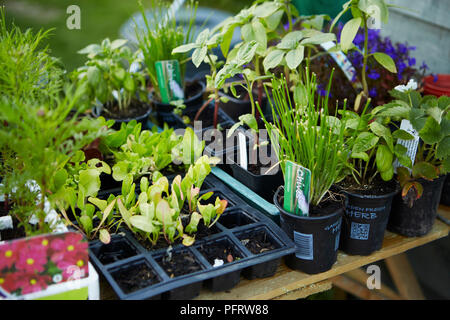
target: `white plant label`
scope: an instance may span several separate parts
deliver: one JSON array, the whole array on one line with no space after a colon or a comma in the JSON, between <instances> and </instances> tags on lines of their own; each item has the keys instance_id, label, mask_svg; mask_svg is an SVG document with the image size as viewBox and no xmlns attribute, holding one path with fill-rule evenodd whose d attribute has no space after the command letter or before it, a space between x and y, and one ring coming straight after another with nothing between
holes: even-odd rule
<instances>
[{"instance_id":1,"label":"white plant label","mask_svg":"<svg viewBox=\"0 0 450 320\"><path fill-rule=\"evenodd\" d=\"M412 165L414 165L415 157L416 155L419 142L419 137L418 133L413 127L409 120L403 119L399 128L407 132L415 138L411 140L406 140L398 139L397 143L407 148L407 156L411 159ZM394 163L394 170L395 174L397 172L397 168L401 165L398 160L397 158ZM408 168L408 169L411 173L411 169Z\"/></svg>"},{"instance_id":2,"label":"white plant label","mask_svg":"<svg viewBox=\"0 0 450 320\"><path fill-rule=\"evenodd\" d=\"M358 81L353 81L354 77L355 77L357 72L350 61L347 57L342 51L337 51L339 52L328 52L333 59L338 65L344 73L347 78L352 84L353 86L358 87L362 87L361 83ZM334 47L335 47L335 43L331 41L320 44L322 45L320 46L327 51Z\"/></svg>"},{"instance_id":3,"label":"white plant label","mask_svg":"<svg viewBox=\"0 0 450 320\"><path fill-rule=\"evenodd\" d=\"M246 139L245 135L241 132L238 132L239 146L239 153L240 157L239 162L240 166L244 169L247 170L247 162L248 164L247 158Z\"/></svg>"}]
</instances>

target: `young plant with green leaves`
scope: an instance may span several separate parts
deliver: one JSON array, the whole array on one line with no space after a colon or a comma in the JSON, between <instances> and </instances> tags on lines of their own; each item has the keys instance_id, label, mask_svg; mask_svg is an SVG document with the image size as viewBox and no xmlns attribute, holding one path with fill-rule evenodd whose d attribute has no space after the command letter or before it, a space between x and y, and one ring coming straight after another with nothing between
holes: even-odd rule
<instances>
[{"instance_id":1,"label":"young plant with green leaves","mask_svg":"<svg viewBox=\"0 0 450 320\"><path fill-rule=\"evenodd\" d=\"M144 23L144 29L140 29L136 26L135 32L139 47L144 57L145 66L151 84L154 90L153 93L157 100L161 100L155 65L156 61L172 60L176 60L180 62L181 76L184 80L184 76L186 63L189 59L187 53L172 53L173 49L192 42L194 38L195 30L195 22L198 3L190 0L185 6L185 9L188 14L188 18L184 21L177 21L176 17L170 10L168 3L160 0L151 0L149 9L147 11L139 0L141 16Z\"/></svg>"},{"instance_id":2,"label":"young plant with green leaves","mask_svg":"<svg viewBox=\"0 0 450 320\"><path fill-rule=\"evenodd\" d=\"M330 32L343 14L350 10L352 14L353 18L346 23L342 30L339 43L341 49L345 54L349 50L357 50L363 57L363 65L361 75L361 79L363 87L363 91L356 97L354 109L357 113L361 110L360 106L363 97L369 99L369 90L367 82L367 71L368 59L372 57L382 66L392 73L397 73L396 65L392 58L384 52L369 52L368 47L368 34L369 24L372 20L376 23L388 23L389 9L392 5L387 4L385 0L350 0L343 5L343 9L335 18L330 27ZM364 29L364 48L359 48L354 45L353 41L360 27Z\"/></svg>"},{"instance_id":3,"label":"young plant with green leaves","mask_svg":"<svg viewBox=\"0 0 450 320\"><path fill-rule=\"evenodd\" d=\"M3 96L0 100L0 141L1 149L8 149L14 156L14 160L8 162L13 168L3 177L7 182L2 190L4 194L12 194L14 189L21 189L23 193L27 193L27 186L22 182L33 181L39 186L41 196L36 199L40 202L35 205L34 210L23 212L25 216L19 218L27 229L30 217L35 215L39 221L38 226L39 231L45 229L45 219L46 215L45 204L49 200L51 210L57 208L56 203L62 195L60 191L64 186L68 175L66 167L72 158L78 151L98 138L107 135L111 122L106 122L104 118L91 119L87 118L78 119L78 113L71 114L84 92L83 87L78 87L75 92L70 88L65 91L64 98L55 103L50 102L37 104L20 102L14 102ZM20 181L14 178L20 176Z\"/></svg>"},{"instance_id":4,"label":"young plant with green leaves","mask_svg":"<svg viewBox=\"0 0 450 320\"><path fill-rule=\"evenodd\" d=\"M17 26L12 24L9 30L6 25L6 16L4 7L0 7L0 91L2 95L14 101L24 101L42 103L47 103L58 98L62 92L64 80L63 76L64 72L60 62L49 54L50 50L44 41L47 40L52 30L40 30L35 33L30 29L24 32Z\"/></svg>"},{"instance_id":5,"label":"young plant with green leaves","mask_svg":"<svg viewBox=\"0 0 450 320\"><path fill-rule=\"evenodd\" d=\"M78 54L86 54L88 59L85 65L73 71L72 77L80 83L85 83L88 89L85 102L89 105L101 103L103 107L103 111L108 114L118 118L126 116L133 101L137 101L139 98L139 103L147 101L147 94L144 71L139 70L132 70L142 62L140 50L132 52L130 48L126 46L127 40L121 39L117 39L111 42L109 38L105 38L100 44L92 44L79 51ZM118 111L114 114L113 110L118 107Z\"/></svg>"},{"instance_id":6,"label":"young plant with green leaves","mask_svg":"<svg viewBox=\"0 0 450 320\"><path fill-rule=\"evenodd\" d=\"M284 174L286 161L291 161L304 167L311 171L310 205L317 206L322 201L332 185L344 177L345 164L347 160L348 148L345 137L346 118L339 119L335 116L329 115L327 110L328 98L322 99L316 92L317 88L315 75L306 73L305 78L306 105L292 103L285 79L272 79L272 86L273 103L271 103L272 113L274 117L273 123L268 122L263 115L263 120L275 150Z\"/></svg>"},{"instance_id":7,"label":"young plant with green leaves","mask_svg":"<svg viewBox=\"0 0 450 320\"><path fill-rule=\"evenodd\" d=\"M141 130L141 124L133 120L127 124L122 123L120 130L112 133L103 139L101 144L106 153L110 153L114 155L113 173L112 176L117 181L123 181L130 173L135 181L143 175L151 174L156 171L167 170L177 165L186 167L195 162L195 160L201 156L205 145L205 141L200 141L191 128L186 128L184 136L176 135L173 129L166 128L160 132L157 132L156 127L151 130Z\"/></svg>"},{"instance_id":8,"label":"young plant with green leaves","mask_svg":"<svg viewBox=\"0 0 450 320\"><path fill-rule=\"evenodd\" d=\"M395 89L389 92L396 99L390 103L376 109L378 115L387 117L391 117L396 120L404 119L408 120L420 139L413 165L402 164L403 166L397 168L397 174L402 190L403 198L411 208L413 203L422 196L423 191L423 187L418 180L420 178L431 181L450 172L450 98L446 96L437 97L429 95L423 96L417 91L410 89L401 88L402 91Z\"/></svg>"},{"instance_id":9,"label":"young plant with green leaves","mask_svg":"<svg viewBox=\"0 0 450 320\"><path fill-rule=\"evenodd\" d=\"M147 177L141 178L140 185L141 192L138 197L137 202L125 195L135 190L123 190L122 194L118 199L118 206L124 222L132 231L143 239L149 240L154 246L162 235L169 245L182 238L183 245L192 245L195 240L195 234L199 220L204 219L206 227L211 227L226 208L226 201L217 199L215 207L210 209L210 205L202 206L199 200L206 200L211 196L210 192L199 197L200 188L204 180L211 170L210 164L216 162L204 155L193 166L192 164L183 180L180 175L175 177L171 185L166 177L158 172L153 175L153 183L150 187ZM190 219L186 227L183 227L183 222L186 218ZM184 210L186 203L188 205L187 214ZM200 208L200 214L196 212L196 208ZM129 185L132 179L127 179Z\"/></svg>"},{"instance_id":10,"label":"young plant with green leaves","mask_svg":"<svg viewBox=\"0 0 450 320\"><path fill-rule=\"evenodd\" d=\"M220 100L226 102L226 98L219 96L219 91L221 87L216 86L215 79L221 67L224 63L223 61L219 61L217 56L213 54L213 49L218 47L222 40L220 33L215 33L206 28L197 36L195 42L183 45L176 48L171 52L174 54L180 54L189 52L193 50L192 59L193 64L198 68L202 62L209 64L211 74L206 76L207 87L206 90L210 93L208 99L200 108L195 116L194 121L197 121L204 109L213 101L215 102L214 111L213 124L214 128L217 128L218 120L218 113Z\"/></svg>"}]
</instances>

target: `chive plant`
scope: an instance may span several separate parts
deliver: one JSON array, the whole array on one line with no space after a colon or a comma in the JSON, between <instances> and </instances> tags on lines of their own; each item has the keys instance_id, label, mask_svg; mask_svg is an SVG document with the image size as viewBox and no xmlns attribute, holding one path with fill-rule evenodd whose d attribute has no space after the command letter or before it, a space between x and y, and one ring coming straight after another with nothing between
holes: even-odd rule
<instances>
[{"instance_id":1,"label":"chive plant","mask_svg":"<svg viewBox=\"0 0 450 320\"><path fill-rule=\"evenodd\" d=\"M189 18L185 21L177 22L174 12L169 12L170 9L166 3L160 0L151 0L150 10L146 11L141 2L139 2L141 14L144 22L144 30L139 30L136 25L135 32L139 47L142 51L147 72L149 76L149 80L154 89L154 94L156 98L160 100L160 94L155 65L155 62L165 60L179 60L182 79L184 78L186 63L189 60L188 53L172 53L172 50L179 46L192 42L195 34L195 24L198 2L190 1L186 6ZM150 17L147 16L147 12L151 13Z\"/></svg>"},{"instance_id":2,"label":"chive plant","mask_svg":"<svg viewBox=\"0 0 450 320\"><path fill-rule=\"evenodd\" d=\"M330 116L327 109L328 101L328 95L324 98L317 94L317 86L315 74L310 75L306 68L305 77L305 96L304 105L292 104L287 84L285 79L272 79L272 88L273 101L270 102L273 116L273 123L269 123L262 114L262 117L284 174L285 174L285 161L291 161L304 167L311 171L311 178L310 203L314 206L318 206L332 185L344 177L343 173L347 156L344 133L345 129L345 119L339 119L335 116ZM328 86L328 92L331 85L332 73Z\"/></svg>"}]
</instances>

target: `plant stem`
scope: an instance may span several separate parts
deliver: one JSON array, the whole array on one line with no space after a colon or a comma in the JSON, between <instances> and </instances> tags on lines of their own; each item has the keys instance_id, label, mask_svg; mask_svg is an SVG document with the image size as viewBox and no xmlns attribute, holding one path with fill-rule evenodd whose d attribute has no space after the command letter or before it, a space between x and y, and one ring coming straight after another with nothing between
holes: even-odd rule
<instances>
[{"instance_id":1,"label":"plant stem","mask_svg":"<svg viewBox=\"0 0 450 320\"><path fill-rule=\"evenodd\" d=\"M194 121L197 121L200 115L203 111L209 104L214 98L212 97L207 101L206 101L202 106L197 112L194 118Z\"/></svg>"}]
</instances>

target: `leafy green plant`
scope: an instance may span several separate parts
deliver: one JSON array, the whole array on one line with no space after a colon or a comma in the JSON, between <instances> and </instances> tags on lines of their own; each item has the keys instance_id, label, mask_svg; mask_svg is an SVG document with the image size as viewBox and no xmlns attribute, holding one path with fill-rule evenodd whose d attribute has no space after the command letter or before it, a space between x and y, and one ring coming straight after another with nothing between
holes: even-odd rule
<instances>
[{"instance_id":1,"label":"leafy green plant","mask_svg":"<svg viewBox=\"0 0 450 320\"><path fill-rule=\"evenodd\" d=\"M206 142L199 140L191 128L187 128L183 137L176 134L173 129L166 128L160 132L157 132L156 127L152 130L141 130L141 124L133 120L127 124L122 123L120 130L113 132L102 140L102 144L105 153L110 153L114 154L113 177L116 181L123 181L130 173L135 180L144 175L163 170L168 168L173 165L187 166L195 162L201 156Z\"/></svg>"},{"instance_id":2,"label":"leafy green plant","mask_svg":"<svg viewBox=\"0 0 450 320\"><path fill-rule=\"evenodd\" d=\"M397 168L398 179L402 188L402 195L411 208L415 200L421 197L423 191L423 187L418 180L420 178L431 181L450 171L450 116L449 112L450 108L450 98L445 96L438 98L434 96L428 95L422 97L420 93L411 88L400 88L389 91L395 100L390 103L376 109L377 114L398 120L403 119L409 120L413 128L418 134L420 141L415 157L413 166L411 163L400 163L404 166Z\"/></svg>"},{"instance_id":3,"label":"leafy green plant","mask_svg":"<svg viewBox=\"0 0 450 320\"><path fill-rule=\"evenodd\" d=\"M311 187L310 192L312 205L318 205L326 194L332 185L344 177L345 164L347 160L348 148L345 137L346 118L339 119L335 116L329 116L327 109L327 98L316 100L316 80L314 74L310 76L306 74L305 83L306 105L292 104L287 85L285 79L281 80L277 79L272 80L272 88L273 102L271 106L274 117L273 123L268 122L263 115L263 120L272 143L275 148L283 173L285 173L285 162L289 160L311 170Z\"/></svg>"},{"instance_id":4,"label":"leafy green plant","mask_svg":"<svg viewBox=\"0 0 450 320\"><path fill-rule=\"evenodd\" d=\"M155 65L156 61L171 60L178 60L180 64L182 80L184 79L185 67L185 63L189 58L186 53L181 53L173 54L172 50L182 45L192 42L195 32L195 22L198 3L190 0L186 6L186 11L189 12L188 19L184 22L177 22L174 14L164 20L163 18L169 13L169 8L168 3L160 0L151 0L149 11L145 10L141 2L139 2L141 14L144 24L145 29L141 31L136 27L135 31L139 46L144 57L145 64L151 85L154 89L154 95L159 100L161 100ZM147 16L147 11L151 14L150 21Z\"/></svg>"},{"instance_id":5,"label":"leafy green plant","mask_svg":"<svg viewBox=\"0 0 450 320\"><path fill-rule=\"evenodd\" d=\"M30 28L24 32L17 26L13 24L9 30L6 26L6 16L4 7L0 7L0 90L2 96L6 96L13 100L44 102L48 102L59 97L63 88L63 76L64 72L60 62L49 54L50 50L44 43L49 36L52 30L40 30L35 34Z\"/></svg>"},{"instance_id":6,"label":"leafy green plant","mask_svg":"<svg viewBox=\"0 0 450 320\"><path fill-rule=\"evenodd\" d=\"M3 178L8 181L2 191L6 194L13 193L13 189L20 189L22 193L27 193L27 186L22 182L33 181L39 186L41 196L37 198L39 203L35 204L34 210L23 212L24 216L18 216L28 234L34 234L33 230L29 229L29 220L34 214L39 221L37 231L46 229L45 220L46 215L45 204L48 199L51 209L56 209L56 203L60 198L61 194L59 191L64 187L68 174L65 168L69 161L77 152L96 139L107 134L111 122L106 122L104 118L92 119L86 118L78 119L78 113L71 115L80 98L84 93L84 87L79 87L75 90L67 88L64 98L55 103L50 102L37 104L33 103L15 102L3 97L0 101L0 141L1 149L8 149L15 158L9 160L10 170ZM21 206L16 203L14 207Z\"/></svg>"},{"instance_id":7,"label":"leafy green plant","mask_svg":"<svg viewBox=\"0 0 450 320\"><path fill-rule=\"evenodd\" d=\"M133 100L139 97L140 101L147 101L147 95L145 79L145 73L142 71L132 71L131 69L142 61L139 50L132 52L130 48L125 45L127 40L121 39L117 39L111 42L107 37L99 44L91 44L79 51L80 54L86 54L88 59L84 66L78 68L72 73L72 77L78 81L87 84L87 92L88 104L95 104L98 100L103 106L103 110L107 113L111 114L113 109L116 105L122 113L128 110Z\"/></svg>"},{"instance_id":8,"label":"leafy green plant","mask_svg":"<svg viewBox=\"0 0 450 320\"><path fill-rule=\"evenodd\" d=\"M191 165L183 180L180 175L176 176L171 185L166 177L157 172L152 177L153 183L150 187L147 177L142 177L140 183L141 192L136 203L133 196L126 196L134 192L134 188L123 187L122 194L117 200L119 210L123 220L130 230L144 239L149 240L154 246L162 235L170 245L178 239L182 238L185 245L191 245L195 240L195 234L199 220L204 219L206 226L211 227L224 211L226 207L226 201L217 198L214 206L210 205L202 206L199 200L207 200L213 193L207 193L199 197L200 188L204 180L211 170L210 163L215 163L215 159L211 159L203 155L195 164ZM183 216L190 217L189 223L184 229L182 221ZM130 177L122 183L132 186ZM183 213L186 201L188 206L187 213ZM198 207L201 213L195 212Z\"/></svg>"},{"instance_id":9,"label":"leafy green plant","mask_svg":"<svg viewBox=\"0 0 450 320\"><path fill-rule=\"evenodd\" d=\"M361 97L369 98L369 92L366 73L367 69L368 60L371 56L381 65L389 71L393 73L397 73L396 65L392 58L384 52L377 52L369 53L368 46L368 23L369 19L381 19L381 22L387 23L389 14L388 8L393 6L388 4L383 0L350 0L343 5L343 9L335 18L330 27L330 33L341 16L349 10L351 11L353 18L346 23L342 30L340 38L340 48L345 53L349 50L357 50L363 57L363 65L361 73L361 79L363 87L363 91L356 97L354 111L360 111ZM360 27L364 29L364 48L358 48L352 43Z\"/></svg>"}]
</instances>

